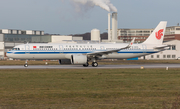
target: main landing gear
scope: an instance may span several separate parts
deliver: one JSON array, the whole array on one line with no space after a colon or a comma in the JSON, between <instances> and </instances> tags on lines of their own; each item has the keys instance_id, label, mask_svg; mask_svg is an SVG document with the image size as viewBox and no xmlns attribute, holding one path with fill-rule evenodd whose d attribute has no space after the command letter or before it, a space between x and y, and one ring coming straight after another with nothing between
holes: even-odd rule
<instances>
[{"instance_id":1,"label":"main landing gear","mask_svg":"<svg viewBox=\"0 0 180 109\"><path fill-rule=\"evenodd\" d=\"M97 62L93 62L92 65L94 67L98 67L98 63Z\"/></svg>"},{"instance_id":2,"label":"main landing gear","mask_svg":"<svg viewBox=\"0 0 180 109\"><path fill-rule=\"evenodd\" d=\"M92 62L92 66L94 67L98 67L98 63L96 62ZM89 63L83 65L84 67L88 67L89 65Z\"/></svg>"},{"instance_id":3,"label":"main landing gear","mask_svg":"<svg viewBox=\"0 0 180 109\"><path fill-rule=\"evenodd\" d=\"M88 61L87 63L82 66L87 67L89 66L89 65Z\"/></svg>"},{"instance_id":4,"label":"main landing gear","mask_svg":"<svg viewBox=\"0 0 180 109\"><path fill-rule=\"evenodd\" d=\"M96 60L98 59L94 58L92 60L92 66L94 67L98 67L98 64Z\"/></svg>"},{"instance_id":5,"label":"main landing gear","mask_svg":"<svg viewBox=\"0 0 180 109\"><path fill-rule=\"evenodd\" d=\"M28 67L28 61L27 59L24 65L24 67Z\"/></svg>"}]
</instances>

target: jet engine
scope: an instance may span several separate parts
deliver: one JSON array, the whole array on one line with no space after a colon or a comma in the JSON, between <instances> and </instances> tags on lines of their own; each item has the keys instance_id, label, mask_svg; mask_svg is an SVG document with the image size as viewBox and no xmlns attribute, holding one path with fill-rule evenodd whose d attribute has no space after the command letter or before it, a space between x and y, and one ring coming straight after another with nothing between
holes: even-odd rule
<instances>
[{"instance_id":1,"label":"jet engine","mask_svg":"<svg viewBox=\"0 0 180 109\"><path fill-rule=\"evenodd\" d=\"M71 55L71 58L69 59L63 59L59 60L59 64L63 64L61 65L68 64L81 65L82 65L87 63L87 59L88 60L86 55L79 54L75 55Z\"/></svg>"}]
</instances>

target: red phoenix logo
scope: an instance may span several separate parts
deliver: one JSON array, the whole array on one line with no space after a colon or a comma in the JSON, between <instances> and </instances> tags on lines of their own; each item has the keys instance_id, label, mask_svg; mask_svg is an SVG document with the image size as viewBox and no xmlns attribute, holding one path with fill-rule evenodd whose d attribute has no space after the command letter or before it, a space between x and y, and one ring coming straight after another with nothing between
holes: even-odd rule
<instances>
[{"instance_id":1,"label":"red phoenix logo","mask_svg":"<svg viewBox=\"0 0 180 109\"><path fill-rule=\"evenodd\" d=\"M36 46L33 46L33 48L36 48Z\"/></svg>"},{"instance_id":2,"label":"red phoenix logo","mask_svg":"<svg viewBox=\"0 0 180 109\"><path fill-rule=\"evenodd\" d=\"M157 32L156 33L156 37L159 41L163 35L163 33L164 29L162 29Z\"/></svg>"}]
</instances>

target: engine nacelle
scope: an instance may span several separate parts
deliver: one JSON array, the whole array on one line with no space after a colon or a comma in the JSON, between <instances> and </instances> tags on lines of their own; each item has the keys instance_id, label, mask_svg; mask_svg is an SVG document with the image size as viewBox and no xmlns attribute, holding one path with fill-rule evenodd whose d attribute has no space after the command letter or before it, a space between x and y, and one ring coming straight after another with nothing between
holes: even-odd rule
<instances>
[{"instance_id":1,"label":"engine nacelle","mask_svg":"<svg viewBox=\"0 0 180 109\"><path fill-rule=\"evenodd\" d=\"M76 55L72 55L72 63L76 65L78 64L83 65L81 64L86 64L88 59L87 60L87 56L85 55L78 54Z\"/></svg>"},{"instance_id":2,"label":"engine nacelle","mask_svg":"<svg viewBox=\"0 0 180 109\"><path fill-rule=\"evenodd\" d=\"M71 55L71 59L63 59L59 60L59 64L66 65L72 64L77 65L82 65L87 63L87 59L88 60L86 55L78 54L76 55Z\"/></svg>"}]
</instances>

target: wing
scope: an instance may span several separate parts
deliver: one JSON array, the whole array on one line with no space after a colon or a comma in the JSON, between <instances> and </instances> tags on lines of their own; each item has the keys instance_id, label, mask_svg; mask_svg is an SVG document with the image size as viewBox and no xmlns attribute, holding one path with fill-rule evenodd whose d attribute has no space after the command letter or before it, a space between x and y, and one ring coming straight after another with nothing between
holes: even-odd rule
<instances>
[{"instance_id":1,"label":"wing","mask_svg":"<svg viewBox=\"0 0 180 109\"><path fill-rule=\"evenodd\" d=\"M112 53L117 52L121 50L130 48L133 44L135 40L135 38L133 38L133 40L126 46L119 49L111 50L104 51L100 52L89 53L86 55L90 56L94 56L92 57L105 55Z\"/></svg>"}]
</instances>

